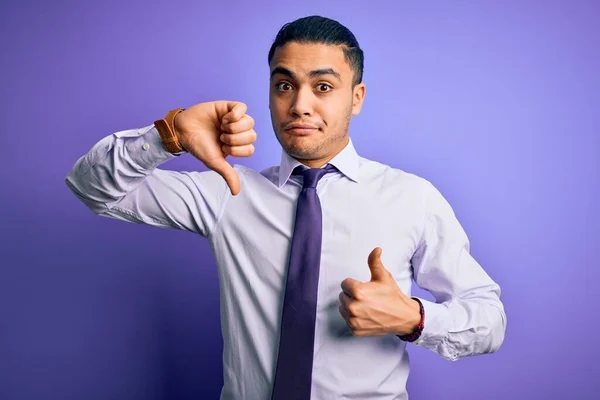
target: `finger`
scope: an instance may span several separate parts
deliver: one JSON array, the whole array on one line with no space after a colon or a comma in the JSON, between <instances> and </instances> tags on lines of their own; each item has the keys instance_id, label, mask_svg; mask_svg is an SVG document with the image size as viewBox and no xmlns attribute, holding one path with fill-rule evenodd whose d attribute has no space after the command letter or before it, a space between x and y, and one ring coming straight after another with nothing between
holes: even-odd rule
<instances>
[{"instance_id":1,"label":"finger","mask_svg":"<svg viewBox=\"0 0 600 400\"><path fill-rule=\"evenodd\" d=\"M239 120L243 117L247 110L247 104L240 102L227 102L227 108L228 112L224 115L221 121L223 123L235 122Z\"/></svg>"},{"instance_id":2,"label":"finger","mask_svg":"<svg viewBox=\"0 0 600 400\"><path fill-rule=\"evenodd\" d=\"M247 145L235 146L223 145L222 150L226 155L230 155L234 157L247 157L253 154L255 149L253 144L249 144Z\"/></svg>"},{"instance_id":3,"label":"finger","mask_svg":"<svg viewBox=\"0 0 600 400\"><path fill-rule=\"evenodd\" d=\"M360 285L362 283L352 278L347 278L342 282L341 287L344 293L345 293L352 298L355 298L357 290L357 289Z\"/></svg>"},{"instance_id":4,"label":"finger","mask_svg":"<svg viewBox=\"0 0 600 400\"><path fill-rule=\"evenodd\" d=\"M339 299L341 306L345 308L347 310L349 310L349 304L351 303L352 299L352 298L342 291L339 295Z\"/></svg>"},{"instance_id":5,"label":"finger","mask_svg":"<svg viewBox=\"0 0 600 400\"><path fill-rule=\"evenodd\" d=\"M249 130L253 128L255 124L254 120L249 114L244 114L241 119L234 122L228 122L222 123L220 128L224 132L233 134Z\"/></svg>"},{"instance_id":6,"label":"finger","mask_svg":"<svg viewBox=\"0 0 600 400\"><path fill-rule=\"evenodd\" d=\"M347 324L350 317L350 316L347 310L341 304L338 308L339 311L341 315L341 316L346 320Z\"/></svg>"},{"instance_id":7,"label":"finger","mask_svg":"<svg viewBox=\"0 0 600 400\"><path fill-rule=\"evenodd\" d=\"M221 142L230 146L242 146L251 144L255 142L257 137L256 132L252 129L247 131L233 134L224 133L220 135Z\"/></svg>"},{"instance_id":8,"label":"finger","mask_svg":"<svg viewBox=\"0 0 600 400\"><path fill-rule=\"evenodd\" d=\"M223 177L231 191L232 195L237 195L240 191L240 182L239 177L237 173L233 167L224 159L217 159L211 162L206 164L207 167L213 170Z\"/></svg>"}]
</instances>

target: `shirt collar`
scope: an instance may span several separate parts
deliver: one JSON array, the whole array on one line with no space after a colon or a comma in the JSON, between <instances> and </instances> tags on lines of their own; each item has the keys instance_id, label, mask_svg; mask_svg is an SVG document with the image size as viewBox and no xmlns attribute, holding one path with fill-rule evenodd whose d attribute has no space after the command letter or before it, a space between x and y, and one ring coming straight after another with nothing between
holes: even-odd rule
<instances>
[{"instance_id":1,"label":"shirt collar","mask_svg":"<svg viewBox=\"0 0 600 400\"><path fill-rule=\"evenodd\" d=\"M348 143L333 159L331 159L328 163L333 165L343 174L354 182L358 182L359 157L353 145L351 137ZM282 187L288 180L294 169L298 166L303 164L289 155L282 149L281 161L279 169L279 187Z\"/></svg>"}]
</instances>

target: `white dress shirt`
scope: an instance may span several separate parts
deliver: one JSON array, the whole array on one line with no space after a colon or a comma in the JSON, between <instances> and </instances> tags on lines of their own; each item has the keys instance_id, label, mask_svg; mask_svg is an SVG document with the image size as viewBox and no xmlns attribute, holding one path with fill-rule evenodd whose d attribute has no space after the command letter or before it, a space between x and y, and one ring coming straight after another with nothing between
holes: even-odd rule
<instances>
[{"instance_id":1,"label":"white dress shirt","mask_svg":"<svg viewBox=\"0 0 600 400\"><path fill-rule=\"evenodd\" d=\"M497 351L504 339L506 316L500 298L500 289L469 253L468 238L447 202L431 183L417 176L359 156L350 140L347 146L329 162L340 170L325 175L316 186L323 212L322 252L319 282L311 399L353 399L376 400L409 399L405 389L410 367L405 343L393 334L375 337L353 336L338 310L341 282L349 277L365 282L371 280L367 256L376 247L382 247L382 261L404 293L410 296L412 281L435 296L436 303L421 298L425 311L425 328L415 344L430 349L448 360ZM220 290L224 378L221 399L266 400L270 398L276 365L285 282L297 200L302 187L302 176L290 176L300 163L282 151L281 164L258 172L241 165L233 165L240 177L241 193L233 197L224 179L214 171L175 172L157 167L176 156L166 151L155 128L151 125L145 128L120 131L103 138L78 160L66 178L67 185L78 198L96 214L125 221L194 232L208 239L217 261Z\"/></svg>"}]
</instances>

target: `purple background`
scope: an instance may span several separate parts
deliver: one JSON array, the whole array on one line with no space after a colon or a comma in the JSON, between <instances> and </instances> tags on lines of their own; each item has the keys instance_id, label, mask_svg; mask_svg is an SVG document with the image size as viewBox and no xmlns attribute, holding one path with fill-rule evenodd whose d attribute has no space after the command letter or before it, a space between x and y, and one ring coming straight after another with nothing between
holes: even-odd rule
<instances>
[{"instance_id":1,"label":"purple background","mask_svg":"<svg viewBox=\"0 0 600 400\"><path fill-rule=\"evenodd\" d=\"M595 294L600 267L596 253L600 234L597 200L599 196L600 64L599 3L590 1L536 2L513 1L412 3L345 2L211 2L60 2L3 1L0 10L2 131L0 278L0 399L217 399L222 382L218 286L215 262L205 239L187 233L120 222L94 216L67 188L63 180L75 161L103 137L118 130L146 126L172 108L210 100L231 99L247 102L259 136L254 157L234 161L258 169L279 163L280 149L272 131L268 109L268 48L281 25L302 16L318 13L338 20L353 30L365 52L366 101L362 113L352 121L351 134L360 155L419 174L433 182L449 200L471 239L472 253L500 285L509 323L504 344L498 353L448 362L428 350L409 346L413 366L408 388L412 399L575 399L596 397L598 390L598 303ZM205 169L195 158L186 155L162 166L169 169Z\"/></svg>"}]
</instances>

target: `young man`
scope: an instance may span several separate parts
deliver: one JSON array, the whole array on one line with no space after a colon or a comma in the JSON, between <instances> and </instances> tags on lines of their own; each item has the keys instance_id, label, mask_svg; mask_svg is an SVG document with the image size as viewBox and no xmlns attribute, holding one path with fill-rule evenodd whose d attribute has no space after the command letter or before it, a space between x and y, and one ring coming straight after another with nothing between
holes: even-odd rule
<instances>
[{"instance_id":1,"label":"young man","mask_svg":"<svg viewBox=\"0 0 600 400\"><path fill-rule=\"evenodd\" d=\"M208 102L170 111L165 118L145 128L121 131L105 137L77 162L65 181L74 194L96 214L122 220L190 231L206 237L211 243L219 269L224 347L224 383L221 399L405 399L409 362L405 347L408 342L427 347L448 360L496 351L502 344L507 320L500 298L500 288L470 255L467 236L443 196L427 180L357 155L348 132L351 116L359 114L367 90L362 80L363 54L353 34L338 22L313 15L282 26L269 52L270 80L269 104L274 132L283 150L280 165L258 172L239 165L231 166L225 157L245 157L253 154L256 134L245 104L233 101ZM157 167L187 151L211 169L204 172L175 172ZM435 296L436 303L410 296L412 280Z\"/></svg>"}]
</instances>

